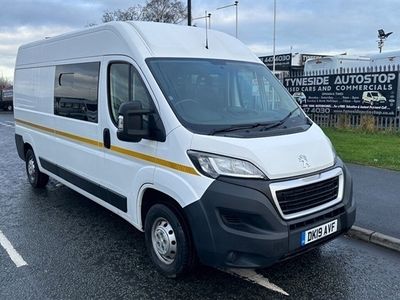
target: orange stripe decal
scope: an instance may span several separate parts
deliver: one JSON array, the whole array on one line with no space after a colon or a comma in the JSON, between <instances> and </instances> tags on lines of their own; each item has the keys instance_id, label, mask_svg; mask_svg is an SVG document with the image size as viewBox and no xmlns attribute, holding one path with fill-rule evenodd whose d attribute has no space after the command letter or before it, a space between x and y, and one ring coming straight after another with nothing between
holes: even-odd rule
<instances>
[{"instance_id":1,"label":"orange stripe decal","mask_svg":"<svg viewBox=\"0 0 400 300\"><path fill-rule=\"evenodd\" d=\"M199 175L197 171L192 167L177 163L153 156L116 146L111 146L111 151L131 157L152 163L161 166L176 170L181 172L186 173L193 175ZM62 131L53 129L40 125L29 122L23 120L15 119L15 122L20 125L27 126L33 128L38 129L45 132L50 133L75 141L88 144L97 147L102 148L103 144L102 142L90 139Z\"/></svg>"}]
</instances>

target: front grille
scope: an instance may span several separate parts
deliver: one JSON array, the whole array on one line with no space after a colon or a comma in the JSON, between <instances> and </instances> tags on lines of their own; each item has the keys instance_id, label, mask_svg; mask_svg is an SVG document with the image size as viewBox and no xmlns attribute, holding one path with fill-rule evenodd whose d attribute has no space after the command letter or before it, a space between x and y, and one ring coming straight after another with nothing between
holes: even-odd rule
<instances>
[{"instance_id":1,"label":"front grille","mask_svg":"<svg viewBox=\"0 0 400 300\"><path fill-rule=\"evenodd\" d=\"M343 213L345 212L345 208L343 206L341 207L336 209L328 213L309 219L307 219L303 221L291 224L290 227L290 231L299 229L304 228L313 224L317 224L315 223L320 222L331 220L335 217L337 217Z\"/></svg>"},{"instance_id":2,"label":"front grille","mask_svg":"<svg viewBox=\"0 0 400 300\"><path fill-rule=\"evenodd\" d=\"M276 192L276 196L281 209L284 215L288 215L311 209L337 199L338 195L339 181L339 177L337 176L326 180L311 184L293 188L277 191Z\"/></svg>"}]
</instances>

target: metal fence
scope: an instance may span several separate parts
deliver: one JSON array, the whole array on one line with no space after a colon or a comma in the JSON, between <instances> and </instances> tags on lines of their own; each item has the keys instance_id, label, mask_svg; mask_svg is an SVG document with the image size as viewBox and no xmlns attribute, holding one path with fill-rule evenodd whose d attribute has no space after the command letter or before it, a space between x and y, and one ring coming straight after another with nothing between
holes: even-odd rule
<instances>
[{"instance_id":1,"label":"metal fence","mask_svg":"<svg viewBox=\"0 0 400 300\"><path fill-rule=\"evenodd\" d=\"M355 129L380 130L384 130L400 132L400 117L386 117L367 115L336 114L307 114L311 119L319 125L323 127L328 127L351 128Z\"/></svg>"}]
</instances>

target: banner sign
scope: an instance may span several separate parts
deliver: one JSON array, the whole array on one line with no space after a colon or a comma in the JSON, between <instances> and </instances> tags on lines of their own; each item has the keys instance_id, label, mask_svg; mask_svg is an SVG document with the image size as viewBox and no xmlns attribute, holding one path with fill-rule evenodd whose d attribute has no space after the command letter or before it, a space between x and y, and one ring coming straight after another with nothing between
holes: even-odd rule
<instances>
[{"instance_id":1,"label":"banner sign","mask_svg":"<svg viewBox=\"0 0 400 300\"><path fill-rule=\"evenodd\" d=\"M318 113L322 114L337 113L368 114L396 117L396 107L398 84L398 72L379 72L377 73L359 73L294 77L284 78L284 85L302 107L306 113Z\"/></svg>"},{"instance_id":2,"label":"banner sign","mask_svg":"<svg viewBox=\"0 0 400 300\"><path fill-rule=\"evenodd\" d=\"M3 89L2 92L2 97L3 101L8 101L13 99L13 89L11 88L12 89L8 88L10 89Z\"/></svg>"},{"instance_id":3,"label":"banner sign","mask_svg":"<svg viewBox=\"0 0 400 300\"><path fill-rule=\"evenodd\" d=\"M288 54L283 54L275 55L275 68L277 71L281 71L290 70L292 59L292 54L290 53ZM266 56L260 57L261 61L268 67L272 70L273 68L273 57L271 54L270 56Z\"/></svg>"}]
</instances>

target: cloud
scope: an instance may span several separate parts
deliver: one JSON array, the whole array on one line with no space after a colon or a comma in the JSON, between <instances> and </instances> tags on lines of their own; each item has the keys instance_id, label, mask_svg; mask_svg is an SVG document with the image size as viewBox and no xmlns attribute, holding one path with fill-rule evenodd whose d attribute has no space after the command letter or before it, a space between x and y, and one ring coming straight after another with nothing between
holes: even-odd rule
<instances>
[{"instance_id":1,"label":"cloud","mask_svg":"<svg viewBox=\"0 0 400 300\"><path fill-rule=\"evenodd\" d=\"M34 41L61 34L72 30L72 28L67 26L54 26L50 27L46 26L19 26L11 28L0 28L0 42L1 40L0 49L0 75L6 77L10 79L13 78L14 68L17 51L19 46Z\"/></svg>"},{"instance_id":2,"label":"cloud","mask_svg":"<svg viewBox=\"0 0 400 300\"><path fill-rule=\"evenodd\" d=\"M101 18L102 4L90 1L61 1L57 0L53 1L47 0L27 1L15 0L13 1L3 1L0 16L0 27L12 27L24 25L37 26L61 26L80 27L84 24L96 21L97 23Z\"/></svg>"},{"instance_id":3,"label":"cloud","mask_svg":"<svg viewBox=\"0 0 400 300\"><path fill-rule=\"evenodd\" d=\"M60 0L36 0L34 1L14 0L12 1L2 1L0 12L0 74L12 80L13 76L15 61L18 47L23 44L44 38L48 36L54 36L84 27L91 23L100 23L103 12L108 9L126 8L142 1L116 0L107 1L105 0L92 1L88 0L70 0L66 1Z\"/></svg>"},{"instance_id":4,"label":"cloud","mask_svg":"<svg viewBox=\"0 0 400 300\"><path fill-rule=\"evenodd\" d=\"M323 53L340 53L347 52L355 55L377 53L377 30L381 28L396 32L388 40L385 45L385 51L394 50L400 46L400 24L397 20L400 12L398 1L394 0L367 1L361 0L333 0L329 1L313 0L282 0L277 2L276 41L277 52L282 51L286 53L292 48L294 52ZM258 54L271 54L273 37L273 1L259 1L241 0L239 4L239 38ZM216 12L211 11L212 15L212 28L234 35L235 12L232 7ZM201 12L208 5L204 4L197 11ZM217 1L217 5L225 3L230 1ZM203 26L203 22L199 22L199 26Z\"/></svg>"},{"instance_id":5,"label":"cloud","mask_svg":"<svg viewBox=\"0 0 400 300\"><path fill-rule=\"evenodd\" d=\"M381 28L395 33L385 42L384 51L395 50L399 48L400 42L400 24L397 19L400 14L400 8L398 0L382 0L376 1L354 0L278 0L277 4L276 53L288 53L292 47L293 52L310 53L341 53L346 52L352 55L377 53L377 30ZM33 1L21 0L2 1L0 13L0 72L11 78L17 49L20 44L80 28L90 23L100 23L102 14L106 10L122 9L138 4L144 4L146 0L37 0ZM239 38L258 55L272 54L273 17L273 1L239 0ZM234 0L205 0L203 1L192 1L193 17L203 16L205 10L212 13L211 24L213 29L219 30L235 36L235 8L231 7L217 11L216 8L229 4L234 4ZM204 20L199 20L195 23L200 27L204 26Z\"/></svg>"}]
</instances>

